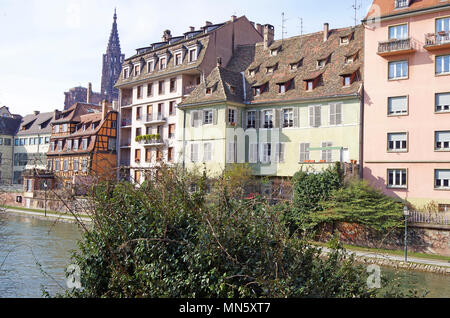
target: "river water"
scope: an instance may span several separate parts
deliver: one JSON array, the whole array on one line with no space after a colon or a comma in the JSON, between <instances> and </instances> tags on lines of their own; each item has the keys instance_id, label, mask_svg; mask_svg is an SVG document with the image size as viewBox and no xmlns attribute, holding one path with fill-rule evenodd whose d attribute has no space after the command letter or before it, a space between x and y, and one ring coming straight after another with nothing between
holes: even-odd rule
<instances>
[{"instance_id":1,"label":"river water","mask_svg":"<svg viewBox=\"0 0 450 318\"><path fill-rule=\"evenodd\" d=\"M64 292L66 285L65 270L70 263L71 250L78 248L76 242L81 236L81 232L76 224L58 222L14 215L0 215L0 298L18 297L23 298L38 298L43 296L42 287L52 295ZM428 297L441 297L450 298L450 276L446 276L427 273L404 271L397 272L388 268L382 268L381 275L391 279L395 273L399 275L401 284L405 290L412 288L429 291Z\"/></svg>"}]
</instances>

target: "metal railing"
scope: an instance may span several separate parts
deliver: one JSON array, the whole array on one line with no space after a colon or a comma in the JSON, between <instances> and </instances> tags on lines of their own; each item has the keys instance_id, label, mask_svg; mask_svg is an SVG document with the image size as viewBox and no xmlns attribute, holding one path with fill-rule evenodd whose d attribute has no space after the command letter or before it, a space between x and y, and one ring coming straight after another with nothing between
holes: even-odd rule
<instances>
[{"instance_id":1,"label":"metal railing","mask_svg":"<svg viewBox=\"0 0 450 318\"><path fill-rule=\"evenodd\" d=\"M398 51L407 50L413 49L413 44L410 38L406 38L408 39L398 39L400 40L395 39L387 41L379 42L378 47L378 53L385 53Z\"/></svg>"},{"instance_id":2,"label":"metal railing","mask_svg":"<svg viewBox=\"0 0 450 318\"><path fill-rule=\"evenodd\" d=\"M164 142L162 138L158 138L160 139L155 139L143 140L142 139L141 144L146 145L152 145L159 144L163 144Z\"/></svg>"},{"instance_id":3,"label":"metal railing","mask_svg":"<svg viewBox=\"0 0 450 318\"><path fill-rule=\"evenodd\" d=\"M146 122L160 121L164 121L165 119L162 113L159 113L155 116L152 115L154 114L147 114L146 118Z\"/></svg>"},{"instance_id":4,"label":"metal railing","mask_svg":"<svg viewBox=\"0 0 450 318\"><path fill-rule=\"evenodd\" d=\"M426 46L435 45L441 45L450 43L450 32L448 31L442 31L444 32L435 33L431 33L425 34L425 44Z\"/></svg>"},{"instance_id":5,"label":"metal railing","mask_svg":"<svg viewBox=\"0 0 450 318\"><path fill-rule=\"evenodd\" d=\"M430 213L414 211L410 212L409 222L414 223L438 224L441 225L450 225L450 214L441 212L439 213Z\"/></svg>"},{"instance_id":6,"label":"metal railing","mask_svg":"<svg viewBox=\"0 0 450 318\"><path fill-rule=\"evenodd\" d=\"M128 106L132 104L132 98L122 98L121 102L121 106Z\"/></svg>"},{"instance_id":7,"label":"metal railing","mask_svg":"<svg viewBox=\"0 0 450 318\"><path fill-rule=\"evenodd\" d=\"M130 126L132 125L132 120L130 119L126 119L122 118L121 121L121 127Z\"/></svg>"}]
</instances>

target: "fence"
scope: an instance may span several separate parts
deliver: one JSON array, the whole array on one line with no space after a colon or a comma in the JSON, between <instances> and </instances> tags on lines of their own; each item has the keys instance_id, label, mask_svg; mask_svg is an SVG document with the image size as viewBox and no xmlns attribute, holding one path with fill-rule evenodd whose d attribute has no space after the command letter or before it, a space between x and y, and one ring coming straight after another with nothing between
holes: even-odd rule
<instances>
[{"instance_id":1,"label":"fence","mask_svg":"<svg viewBox=\"0 0 450 318\"><path fill-rule=\"evenodd\" d=\"M416 223L436 224L443 225L450 225L450 215L445 213L428 213L413 211L410 212L409 222Z\"/></svg>"}]
</instances>

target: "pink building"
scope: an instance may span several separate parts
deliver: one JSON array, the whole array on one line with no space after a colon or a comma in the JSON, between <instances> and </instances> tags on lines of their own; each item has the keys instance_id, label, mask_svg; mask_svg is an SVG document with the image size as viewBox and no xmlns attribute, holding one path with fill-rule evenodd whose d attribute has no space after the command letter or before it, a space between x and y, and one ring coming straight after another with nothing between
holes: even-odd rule
<instances>
[{"instance_id":1,"label":"pink building","mask_svg":"<svg viewBox=\"0 0 450 318\"><path fill-rule=\"evenodd\" d=\"M439 204L442 210L450 210L450 39L449 35L450 15L450 0L374 0L367 18L363 21L365 28L365 62L364 152L364 178L383 190L388 195L407 200L419 207L433 201Z\"/></svg>"}]
</instances>

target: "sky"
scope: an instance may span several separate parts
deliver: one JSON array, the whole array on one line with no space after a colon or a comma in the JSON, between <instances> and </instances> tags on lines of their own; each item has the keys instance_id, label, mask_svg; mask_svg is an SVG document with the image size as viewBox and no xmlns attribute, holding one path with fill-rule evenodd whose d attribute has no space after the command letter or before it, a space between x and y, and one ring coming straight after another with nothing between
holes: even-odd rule
<instances>
[{"instance_id":1,"label":"sky","mask_svg":"<svg viewBox=\"0 0 450 318\"><path fill-rule=\"evenodd\" d=\"M355 12L352 7L356 0L292 0L177 0L166 1L144 0L0 0L0 106L8 106L12 112L23 116L37 110L44 112L64 108L64 92L75 86L85 86L91 81L94 91L100 92L102 64L102 54L105 53L112 25L114 8L117 8L119 34L122 51L127 57L134 55L136 49L160 41L164 30L169 29L174 36L186 33L191 25L198 29L208 21L219 23L229 20L232 15L245 16L256 23L274 25L276 39L282 38L282 12L285 14L285 38L301 34L301 18L303 22L303 33L311 33L323 30L323 23L328 22L331 28L347 27L353 25ZM364 17L372 1L368 0L357 0L357 16L359 21Z\"/></svg>"}]
</instances>

